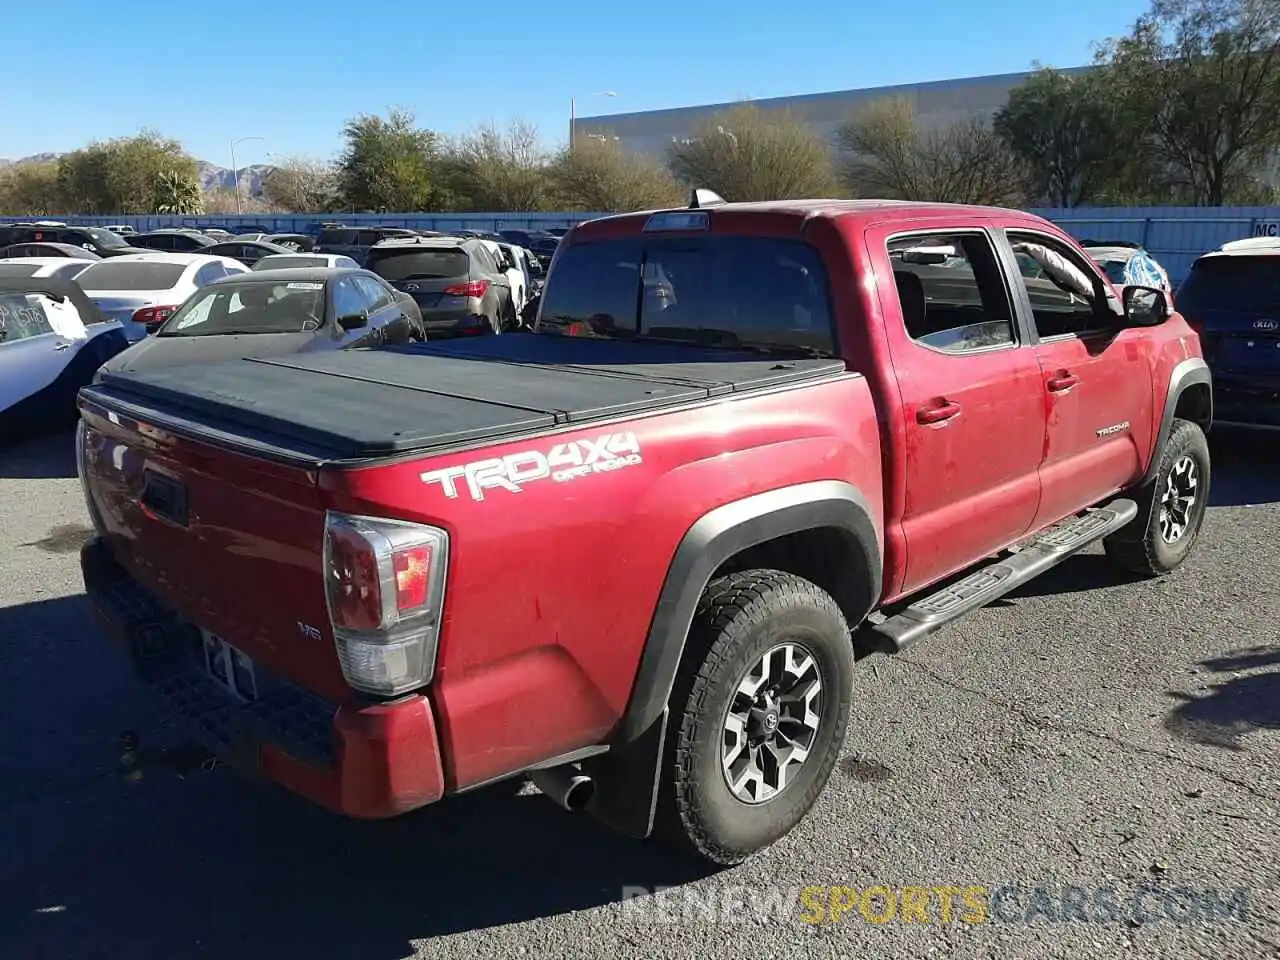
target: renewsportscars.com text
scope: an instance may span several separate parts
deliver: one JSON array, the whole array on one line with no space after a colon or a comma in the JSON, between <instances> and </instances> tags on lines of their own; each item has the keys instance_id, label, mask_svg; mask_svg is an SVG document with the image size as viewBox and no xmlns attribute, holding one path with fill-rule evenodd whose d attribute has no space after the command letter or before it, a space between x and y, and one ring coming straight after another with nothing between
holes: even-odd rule
<instances>
[{"instance_id":1,"label":"renewsportscars.com text","mask_svg":"<svg viewBox=\"0 0 1280 960\"><path fill-rule=\"evenodd\" d=\"M801 886L623 887L622 917L633 922L658 924L677 923L799 922L812 925L836 923L903 924L1066 924L1171 923L1183 925L1244 921L1248 915L1248 891L1237 888L1144 885L1127 889L1110 886L1023 884L938 884L934 885L815 885Z\"/></svg>"}]
</instances>

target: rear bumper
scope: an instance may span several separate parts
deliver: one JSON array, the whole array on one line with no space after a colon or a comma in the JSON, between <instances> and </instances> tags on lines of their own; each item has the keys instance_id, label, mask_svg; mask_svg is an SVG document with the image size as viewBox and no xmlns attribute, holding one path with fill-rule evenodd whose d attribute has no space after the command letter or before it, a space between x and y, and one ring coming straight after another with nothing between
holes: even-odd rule
<instances>
[{"instance_id":1,"label":"rear bumper","mask_svg":"<svg viewBox=\"0 0 1280 960\"><path fill-rule=\"evenodd\" d=\"M1214 424L1224 426L1244 426L1268 429L1280 429L1280 373L1260 373L1213 369Z\"/></svg>"},{"instance_id":2,"label":"rear bumper","mask_svg":"<svg viewBox=\"0 0 1280 960\"><path fill-rule=\"evenodd\" d=\"M260 698L252 704L238 701L207 677L198 661L200 636L194 626L178 617L116 563L105 543L96 537L81 549L81 565L87 592L99 623L129 655L139 679L196 728L202 742L232 766L258 774L340 814L365 820L390 817L438 801L444 794L443 767L435 721L429 701L415 695L388 703L349 702L341 704L330 703L282 678L264 674L259 680Z\"/></svg>"}]
</instances>

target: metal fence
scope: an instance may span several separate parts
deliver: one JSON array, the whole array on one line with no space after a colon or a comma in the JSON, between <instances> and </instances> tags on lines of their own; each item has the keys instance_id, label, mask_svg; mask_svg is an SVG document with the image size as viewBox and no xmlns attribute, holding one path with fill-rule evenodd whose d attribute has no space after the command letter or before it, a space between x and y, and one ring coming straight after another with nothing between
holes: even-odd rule
<instances>
[{"instance_id":1,"label":"metal fence","mask_svg":"<svg viewBox=\"0 0 1280 960\"><path fill-rule=\"evenodd\" d=\"M1139 241L1163 264L1175 283L1183 279L1196 257L1228 241L1254 235L1280 236L1280 207L1205 208L1149 207L1141 208L1100 208L1044 209L1032 211L1055 222L1078 239ZM382 225L440 230L459 229L497 230L566 227L604 214L580 213L354 214L206 216L62 216L57 219L97 225L128 224L141 231L174 226L214 226L240 233L263 227L270 232L313 232L322 221L358 226Z\"/></svg>"}]
</instances>

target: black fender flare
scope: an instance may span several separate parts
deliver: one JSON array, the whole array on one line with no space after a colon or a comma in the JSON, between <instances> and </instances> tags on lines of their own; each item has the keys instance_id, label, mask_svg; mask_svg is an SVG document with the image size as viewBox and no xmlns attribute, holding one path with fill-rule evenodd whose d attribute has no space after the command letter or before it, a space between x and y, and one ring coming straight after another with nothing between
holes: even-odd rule
<instances>
[{"instance_id":1,"label":"black fender flare","mask_svg":"<svg viewBox=\"0 0 1280 960\"><path fill-rule=\"evenodd\" d=\"M1142 487L1153 481L1162 452L1172 430L1176 409L1183 394L1190 388L1197 385L1205 385L1209 391L1209 416L1205 427L1206 433L1211 426L1213 417L1212 375L1207 362L1198 356L1181 360L1172 370L1166 394L1160 423L1148 469L1137 486Z\"/></svg>"},{"instance_id":2,"label":"black fender flare","mask_svg":"<svg viewBox=\"0 0 1280 960\"><path fill-rule=\"evenodd\" d=\"M883 564L876 523L867 499L857 487L844 481L829 480L797 484L746 497L711 510L693 523L674 552L650 625L628 706L613 738L624 743L639 737L659 719L667 704L684 651L685 641L700 598L717 567L745 549L793 533L822 528L841 529L864 559L865 594L873 605L881 596Z\"/></svg>"}]
</instances>

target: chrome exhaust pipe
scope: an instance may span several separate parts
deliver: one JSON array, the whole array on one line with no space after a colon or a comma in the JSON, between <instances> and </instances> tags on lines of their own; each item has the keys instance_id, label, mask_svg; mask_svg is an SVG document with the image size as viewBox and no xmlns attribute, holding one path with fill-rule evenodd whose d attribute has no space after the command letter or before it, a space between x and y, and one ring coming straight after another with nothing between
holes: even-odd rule
<instances>
[{"instance_id":1,"label":"chrome exhaust pipe","mask_svg":"<svg viewBox=\"0 0 1280 960\"><path fill-rule=\"evenodd\" d=\"M532 771L529 777L541 792L564 809L573 812L580 812L588 805L594 793L594 782L576 765L564 765L556 767Z\"/></svg>"}]
</instances>

